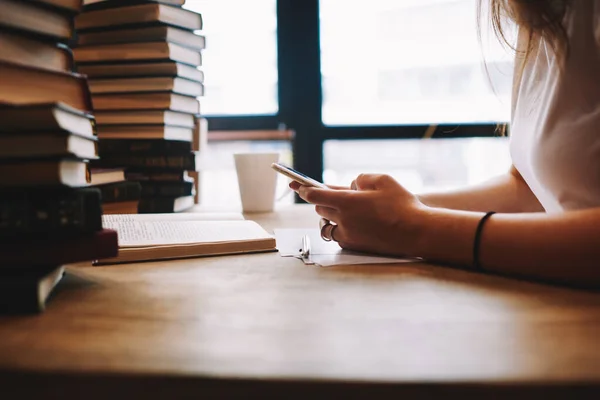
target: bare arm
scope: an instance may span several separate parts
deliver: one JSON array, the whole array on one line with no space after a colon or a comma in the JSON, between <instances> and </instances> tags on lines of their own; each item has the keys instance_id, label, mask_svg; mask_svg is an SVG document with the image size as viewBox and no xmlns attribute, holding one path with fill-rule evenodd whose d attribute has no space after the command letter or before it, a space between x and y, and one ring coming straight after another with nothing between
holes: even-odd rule
<instances>
[{"instance_id":1,"label":"bare arm","mask_svg":"<svg viewBox=\"0 0 600 400\"><path fill-rule=\"evenodd\" d=\"M600 208L551 215L540 213L514 214L498 214L491 217L483 228L480 246L480 262L485 270L505 274L599 288L600 284ZM482 213L426 208L422 221L422 230L417 244L413 249L413 254L432 260L467 266L472 265L474 234L478 223L482 217Z\"/></svg>"},{"instance_id":2,"label":"bare arm","mask_svg":"<svg viewBox=\"0 0 600 400\"><path fill-rule=\"evenodd\" d=\"M542 212L543 208L517 170L512 166L510 171L506 174L479 185L464 189L445 193L437 193L418 195L419 200L426 205L433 207L470 211L493 211L507 213L536 212Z\"/></svg>"},{"instance_id":3,"label":"bare arm","mask_svg":"<svg viewBox=\"0 0 600 400\"><path fill-rule=\"evenodd\" d=\"M356 190L329 190L302 186L297 189L302 198L316 205L316 210L319 215L336 224L329 234L344 248L361 251L389 255L420 257L431 261L470 268L474 263L473 256L475 233L484 213L476 211L466 211L423 205L420 200L388 175L367 175L358 176L354 184ZM481 235L479 260L484 270L497 273L589 287L600 288L600 207L553 214L539 212L509 213L496 214L487 220ZM485 208L493 206L491 201Z\"/></svg>"}]
</instances>

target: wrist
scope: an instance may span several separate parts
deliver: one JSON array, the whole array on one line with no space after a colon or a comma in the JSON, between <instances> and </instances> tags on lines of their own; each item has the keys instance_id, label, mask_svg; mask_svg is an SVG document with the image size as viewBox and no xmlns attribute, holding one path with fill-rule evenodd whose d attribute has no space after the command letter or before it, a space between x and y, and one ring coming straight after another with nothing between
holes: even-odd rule
<instances>
[{"instance_id":1,"label":"wrist","mask_svg":"<svg viewBox=\"0 0 600 400\"><path fill-rule=\"evenodd\" d=\"M412 241L407 255L413 257L423 257L427 250L431 245L432 237L431 233L434 228L437 211L436 208L421 203L421 204L412 214L412 220L413 230Z\"/></svg>"},{"instance_id":2,"label":"wrist","mask_svg":"<svg viewBox=\"0 0 600 400\"><path fill-rule=\"evenodd\" d=\"M484 214L477 212L467 212L423 206L417 213L418 227L415 238L414 251L410 256L419 257L433 261L462 265L471 265L473 256L473 242L478 223Z\"/></svg>"}]
</instances>

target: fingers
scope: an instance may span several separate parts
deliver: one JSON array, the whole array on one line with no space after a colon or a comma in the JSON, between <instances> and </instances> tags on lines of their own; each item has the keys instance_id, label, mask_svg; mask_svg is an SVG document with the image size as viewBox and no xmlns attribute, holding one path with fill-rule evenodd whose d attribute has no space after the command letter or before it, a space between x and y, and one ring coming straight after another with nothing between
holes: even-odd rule
<instances>
[{"instance_id":1,"label":"fingers","mask_svg":"<svg viewBox=\"0 0 600 400\"><path fill-rule=\"evenodd\" d=\"M333 185L328 185L329 188L340 191L351 190L374 190L389 186L389 185L398 183L390 176L383 174L360 174L356 179L352 181L351 185L348 187ZM303 185L295 181L290 181L289 187L297 192Z\"/></svg>"},{"instance_id":2,"label":"fingers","mask_svg":"<svg viewBox=\"0 0 600 400\"><path fill-rule=\"evenodd\" d=\"M353 183L355 186L355 190L374 190L381 189L387 187L391 185L397 185L397 183L391 176L382 174L360 174Z\"/></svg>"},{"instance_id":3,"label":"fingers","mask_svg":"<svg viewBox=\"0 0 600 400\"><path fill-rule=\"evenodd\" d=\"M327 185L330 189L339 190L350 190L350 187L334 185Z\"/></svg>"},{"instance_id":4,"label":"fingers","mask_svg":"<svg viewBox=\"0 0 600 400\"><path fill-rule=\"evenodd\" d=\"M332 208L338 208L338 206L344 202L345 195L346 191L341 191L325 189L322 189L304 186L300 186L297 191L301 198L308 202L316 205L320 205Z\"/></svg>"},{"instance_id":5,"label":"fingers","mask_svg":"<svg viewBox=\"0 0 600 400\"><path fill-rule=\"evenodd\" d=\"M321 238L327 242L332 241L340 241L343 235L340 234L340 226L335 224L331 224L329 222L321 226Z\"/></svg>"},{"instance_id":6,"label":"fingers","mask_svg":"<svg viewBox=\"0 0 600 400\"><path fill-rule=\"evenodd\" d=\"M333 208L322 206L316 206L315 209L318 215L330 221L336 222L339 221L339 215L340 215L339 211Z\"/></svg>"},{"instance_id":7,"label":"fingers","mask_svg":"<svg viewBox=\"0 0 600 400\"><path fill-rule=\"evenodd\" d=\"M340 235L338 231L340 226L336 225L332 228L330 235L331 235L331 239L336 242L339 242L340 238Z\"/></svg>"},{"instance_id":8,"label":"fingers","mask_svg":"<svg viewBox=\"0 0 600 400\"><path fill-rule=\"evenodd\" d=\"M292 190L296 191L302 186L299 182L295 181L291 181L289 184L289 186ZM334 185L327 185L330 189L337 190L350 190L350 187Z\"/></svg>"},{"instance_id":9,"label":"fingers","mask_svg":"<svg viewBox=\"0 0 600 400\"><path fill-rule=\"evenodd\" d=\"M292 190L296 191L300 188L301 184L299 182L295 181L291 181L289 184L289 186Z\"/></svg>"}]
</instances>

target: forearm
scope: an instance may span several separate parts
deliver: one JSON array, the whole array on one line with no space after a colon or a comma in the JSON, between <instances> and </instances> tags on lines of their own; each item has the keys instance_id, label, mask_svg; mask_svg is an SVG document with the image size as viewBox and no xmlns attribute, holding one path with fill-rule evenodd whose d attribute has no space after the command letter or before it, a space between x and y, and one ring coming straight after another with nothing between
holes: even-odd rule
<instances>
[{"instance_id":1,"label":"forearm","mask_svg":"<svg viewBox=\"0 0 600 400\"><path fill-rule=\"evenodd\" d=\"M543 208L528 186L515 170L511 169L509 173L495 178L482 184L468 188L451 192L424 194L417 196L422 203L431 207L444 208L469 211L492 211L508 213L533 212L542 212Z\"/></svg>"},{"instance_id":2,"label":"forearm","mask_svg":"<svg viewBox=\"0 0 600 400\"><path fill-rule=\"evenodd\" d=\"M488 220L483 229L480 245L480 263L484 270L504 274L592 287L600 287L600 208L553 215L539 213L517 214L497 214ZM473 266L473 247L476 228L483 213L426 208L422 217L422 230L412 255L419 256L429 260L465 266Z\"/></svg>"}]
</instances>

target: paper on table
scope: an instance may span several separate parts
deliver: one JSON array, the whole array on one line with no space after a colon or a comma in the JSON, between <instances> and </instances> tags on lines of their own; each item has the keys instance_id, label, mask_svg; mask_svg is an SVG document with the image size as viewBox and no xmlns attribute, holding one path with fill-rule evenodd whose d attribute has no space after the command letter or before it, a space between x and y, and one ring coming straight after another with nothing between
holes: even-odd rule
<instances>
[{"instance_id":1,"label":"paper on table","mask_svg":"<svg viewBox=\"0 0 600 400\"><path fill-rule=\"evenodd\" d=\"M106 219L103 226L108 229L115 229L118 233L119 247L142 247L176 245L199 243L231 242L238 241L260 239L271 237L262 227L255 222L246 220L238 221L137 221L127 218L122 219Z\"/></svg>"},{"instance_id":2,"label":"paper on table","mask_svg":"<svg viewBox=\"0 0 600 400\"><path fill-rule=\"evenodd\" d=\"M318 229L275 229L275 233L278 251L282 257L294 257L302 259L300 255L302 244L302 238L305 234L309 236L311 245L309 261L323 267L342 265L377 264L402 263L415 262L415 259L398 258L370 255L362 253L354 252L342 249L336 242L326 242L320 237L320 233Z\"/></svg>"}]
</instances>

